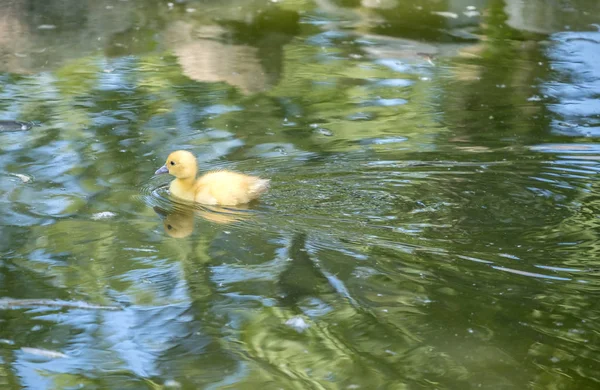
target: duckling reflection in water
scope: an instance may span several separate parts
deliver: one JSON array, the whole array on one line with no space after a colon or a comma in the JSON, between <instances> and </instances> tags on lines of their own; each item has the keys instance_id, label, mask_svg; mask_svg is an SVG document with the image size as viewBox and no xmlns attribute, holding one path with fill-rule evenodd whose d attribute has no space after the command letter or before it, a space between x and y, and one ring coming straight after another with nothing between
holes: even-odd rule
<instances>
[{"instance_id":1,"label":"duckling reflection in water","mask_svg":"<svg viewBox=\"0 0 600 390\"><path fill-rule=\"evenodd\" d=\"M169 212L158 207L153 208L156 213L163 217L163 224L165 232L170 236L174 238L185 238L192 234L195 226L195 217L198 216L208 221L223 224L228 224L240 221L251 217L251 213L241 212L247 207L238 207L239 211L218 208L201 210L193 208L176 210Z\"/></svg>"},{"instance_id":2,"label":"duckling reflection in water","mask_svg":"<svg viewBox=\"0 0 600 390\"><path fill-rule=\"evenodd\" d=\"M176 177L169 186L171 194L182 199L208 205L235 206L252 202L269 189L270 180L224 170L209 172L197 178L197 161L193 154L187 151L180 150L172 153L168 156L166 164L154 173L161 174L168 173Z\"/></svg>"}]
</instances>

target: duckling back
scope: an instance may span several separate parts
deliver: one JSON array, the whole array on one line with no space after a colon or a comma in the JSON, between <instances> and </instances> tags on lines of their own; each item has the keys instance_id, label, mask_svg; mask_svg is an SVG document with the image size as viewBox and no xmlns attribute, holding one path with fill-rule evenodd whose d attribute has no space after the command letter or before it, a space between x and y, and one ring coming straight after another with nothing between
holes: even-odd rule
<instances>
[{"instance_id":1,"label":"duckling back","mask_svg":"<svg viewBox=\"0 0 600 390\"><path fill-rule=\"evenodd\" d=\"M229 171L214 171L206 174L197 179L195 195L195 201L203 204L231 206L248 203L256 199L269 189L270 180Z\"/></svg>"}]
</instances>

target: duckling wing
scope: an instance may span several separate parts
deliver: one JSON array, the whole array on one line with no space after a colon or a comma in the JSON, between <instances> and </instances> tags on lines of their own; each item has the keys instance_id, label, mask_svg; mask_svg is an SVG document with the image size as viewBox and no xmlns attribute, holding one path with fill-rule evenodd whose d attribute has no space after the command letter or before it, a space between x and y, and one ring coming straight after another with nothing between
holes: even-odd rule
<instances>
[{"instance_id":1,"label":"duckling wing","mask_svg":"<svg viewBox=\"0 0 600 390\"><path fill-rule=\"evenodd\" d=\"M213 204L226 205L237 205L247 203L255 199L268 189L270 181L266 179L262 179L254 176L250 176L229 171L217 171L210 172L198 179L198 187L196 195L196 201L207 204L206 199L215 199Z\"/></svg>"}]
</instances>

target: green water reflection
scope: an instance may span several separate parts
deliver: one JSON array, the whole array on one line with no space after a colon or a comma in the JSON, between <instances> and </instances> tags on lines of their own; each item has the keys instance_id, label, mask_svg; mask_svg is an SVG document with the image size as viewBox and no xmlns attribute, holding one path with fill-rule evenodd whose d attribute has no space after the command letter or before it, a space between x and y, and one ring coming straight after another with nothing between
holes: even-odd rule
<instances>
[{"instance_id":1,"label":"green water reflection","mask_svg":"<svg viewBox=\"0 0 600 390\"><path fill-rule=\"evenodd\" d=\"M600 5L595 1L435 0L305 0L252 1L30 0L0 2L0 118L6 126L0 133L0 382L2 389L535 389L597 389L600 381L600 242L598 238L600 135ZM151 176L171 150L188 149L197 155L202 169L230 168L272 179L272 189L259 204L243 209L209 209L175 202L164 189L168 178ZM11 120L40 124L25 131L11 131Z\"/></svg>"}]
</instances>

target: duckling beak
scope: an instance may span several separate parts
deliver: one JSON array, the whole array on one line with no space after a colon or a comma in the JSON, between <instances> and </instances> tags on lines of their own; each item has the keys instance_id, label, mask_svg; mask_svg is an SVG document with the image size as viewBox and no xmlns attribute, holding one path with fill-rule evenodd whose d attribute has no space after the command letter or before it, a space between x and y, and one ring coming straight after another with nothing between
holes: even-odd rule
<instances>
[{"instance_id":1,"label":"duckling beak","mask_svg":"<svg viewBox=\"0 0 600 390\"><path fill-rule=\"evenodd\" d=\"M167 167L168 166L164 165L162 167L155 171L155 175L168 173L169 172Z\"/></svg>"}]
</instances>

